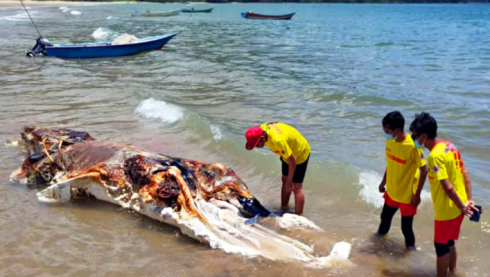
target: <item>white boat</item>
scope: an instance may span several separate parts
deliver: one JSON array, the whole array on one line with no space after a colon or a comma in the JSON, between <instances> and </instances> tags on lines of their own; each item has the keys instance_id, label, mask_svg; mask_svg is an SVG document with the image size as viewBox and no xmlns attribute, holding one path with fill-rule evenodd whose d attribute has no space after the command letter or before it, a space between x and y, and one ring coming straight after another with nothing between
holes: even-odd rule
<instances>
[{"instance_id":1,"label":"white boat","mask_svg":"<svg viewBox=\"0 0 490 277\"><path fill-rule=\"evenodd\" d=\"M131 14L133 15L131 16L136 16L155 17L161 17L172 16L180 14L181 10L182 9L174 9L176 10L164 11L150 11L148 10L144 12L141 12L137 10Z\"/></svg>"}]
</instances>

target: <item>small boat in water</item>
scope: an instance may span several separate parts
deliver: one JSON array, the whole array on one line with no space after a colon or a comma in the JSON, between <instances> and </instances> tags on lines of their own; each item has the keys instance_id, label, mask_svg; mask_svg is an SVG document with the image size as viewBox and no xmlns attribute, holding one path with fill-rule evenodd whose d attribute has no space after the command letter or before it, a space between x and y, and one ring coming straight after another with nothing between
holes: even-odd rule
<instances>
[{"instance_id":1,"label":"small boat in water","mask_svg":"<svg viewBox=\"0 0 490 277\"><path fill-rule=\"evenodd\" d=\"M244 12L241 14L243 18L250 19L261 19L280 20L290 20L295 14L296 13L292 13L283 15L267 15L259 14L251 12Z\"/></svg>"},{"instance_id":2,"label":"small boat in water","mask_svg":"<svg viewBox=\"0 0 490 277\"><path fill-rule=\"evenodd\" d=\"M181 33L181 31L173 33L139 39L133 36L129 36L135 39L124 39L120 40L117 39L111 42L80 43L74 44L51 44L48 40L41 37L36 40L36 44L31 50L26 53L26 56L33 57L38 54L42 54L46 56L69 59L95 58L110 57L115 57L133 55L141 52L161 49L174 37Z\"/></svg>"},{"instance_id":3,"label":"small boat in water","mask_svg":"<svg viewBox=\"0 0 490 277\"><path fill-rule=\"evenodd\" d=\"M179 15L181 11L181 9L174 9L176 10L164 11L151 11L141 12L137 10L130 15L134 16L155 17L165 17L170 16Z\"/></svg>"},{"instance_id":4,"label":"small boat in water","mask_svg":"<svg viewBox=\"0 0 490 277\"><path fill-rule=\"evenodd\" d=\"M187 8L183 8L182 11L184 13L210 13L214 8L215 7L207 8L203 8L189 7L185 7Z\"/></svg>"}]
</instances>

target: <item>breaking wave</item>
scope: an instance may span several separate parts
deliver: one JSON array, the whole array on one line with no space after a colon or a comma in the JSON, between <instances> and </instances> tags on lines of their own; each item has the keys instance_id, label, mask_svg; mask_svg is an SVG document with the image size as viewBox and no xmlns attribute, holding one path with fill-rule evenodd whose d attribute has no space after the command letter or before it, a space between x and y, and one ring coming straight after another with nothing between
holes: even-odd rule
<instances>
[{"instance_id":1,"label":"breaking wave","mask_svg":"<svg viewBox=\"0 0 490 277\"><path fill-rule=\"evenodd\" d=\"M139 103L137 107L135 112L147 118L158 119L165 123L169 123L171 124L175 123L183 118L184 114L184 109L175 105L160 100L156 100L152 98L149 98Z\"/></svg>"},{"instance_id":2,"label":"breaking wave","mask_svg":"<svg viewBox=\"0 0 490 277\"><path fill-rule=\"evenodd\" d=\"M92 38L93 37L97 40L108 40L109 38L114 32L106 28L99 27L99 28L95 30L92 34Z\"/></svg>"},{"instance_id":3,"label":"breaking wave","mask_svg":"<svg viewBox=\"0 0 490 277\"><path fill-rule=\"evenodd\" d=\"M8 16L0 17L0 19L2 19L10 21L28 21L29 19L28 15L26 12L23 12L16 14L12 16ZM36 11L30 11L31 16L35 15L38 12Z\"/></svg>"},{"instance_id":4,"label":"breaking wave","mask_svg":"<svg viewBox=\"0 0 490 277\"><path fill-rule=\"evenodd\" d=\"M372 205L378 208L382 207L384 203L384 198L383 200L382 194L379 193L378 188L379 184L382 180L382 176L375 172L370 171L368 172L361 172L359 176L359 183L362 187L359 193L360 198L367 203Z\"/></svg>"},{"instance_id":5,"label":"breaking wave","mask_svg":"<svg viewBox=\"0 0 490 277\"><path fill-rule=\"evenodd\" d=\"M221 131L219 127L215 125L211 125L210 128L213 135L213 139L217 141L221 139L222 139L223 136L222 135Z\"/></svg>"},{"instance_id":6,"label":"breaking wave","mask_svg":"<svg viewBox=\"0 0 490 277\"><path fill-rule=\"evenodd\" d=\"M359 173L359 184L361 185L361 189L359 192L359 197L365 202L377 208L382 208L384 204L384 200L381 193L378 192L378 187L382 179L381 175L375 172L371 171L367 171ZM421 198L421 205L431 201L430 193L426 191L422 191Z\"/></svg>"}]
</instances>

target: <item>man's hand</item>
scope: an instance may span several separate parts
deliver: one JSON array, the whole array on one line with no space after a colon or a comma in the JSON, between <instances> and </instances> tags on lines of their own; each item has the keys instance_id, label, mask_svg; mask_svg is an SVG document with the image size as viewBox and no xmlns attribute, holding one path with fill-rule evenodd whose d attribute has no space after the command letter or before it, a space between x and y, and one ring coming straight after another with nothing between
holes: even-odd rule
<instances>
[{"instance_id":1,"label":"man's hand","mask_svg":"<svg viewBox=\"0 0 490 277\"><path fill-rule=\"evenodd\" d=\"M469 210L470 209L473 213L478 212L482 214L483 212L483 207L482 207L479 209L475 207L476 203L472 200L469 200L465 206L465 209L467 206Z\"/></svg>"},{"instance_id":2,"label":"man's hand","mask_svg":"<svg viewBox=\"0 0 490 277\"><path fill-rule=\"evenodd\" d=\"M469 217L471 217L475 211L476 210L477 210L473 205L471 202L467 202L464 206L464 208L462 212L463 212L463 214Z\"/></svg>"},{"instance_id":3,"label":"man's hand","mask_svg":"<svg viewBox=\"0 0 490 277\"><path fill-rule=\"evenodd\" d=\"M381 183L378 188L380 193L384 193L386 191L385 188L385 184L383 183Z\"/></svg>"},{"instance_id":4,"label":"man's hand","mask_svg":"<svg viewBox=\"0 0 490 277\"><path fill-rule=\"evenodd\" d=\"M294 189L294 185L292 181L286 180L285 185L285 187L291 189L291 190Z\"/></svg>"},{"instance_id":5,"label":"man's hand","mask_svg":"<svg viewBox=\"0 0 490 277\"><path fill-rule=\"evenodd\" d=\"M411 201L411 205L417 207L420 203L421 202L420 195L415 194L414 196L413 194Z\"/></svg>"}]
</instances>

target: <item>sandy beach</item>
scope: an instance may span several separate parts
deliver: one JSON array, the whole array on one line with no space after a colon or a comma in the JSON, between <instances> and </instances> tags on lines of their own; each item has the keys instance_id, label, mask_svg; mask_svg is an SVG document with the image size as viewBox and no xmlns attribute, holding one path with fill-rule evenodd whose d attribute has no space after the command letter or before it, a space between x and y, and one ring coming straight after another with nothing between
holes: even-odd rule
<instances>
[{"instance_id":1,"label":"sandy beach","mask_svg":"<svg viewBox=\"0 0 490 277\"><path fill-rule=\"evenodd\" d=\"M25 6L69 6L96 5L119 4L131 4L144 3L142 2L110 2L80 1L30 1L28 0L23 2ZM10 7L21 6L20 1L12 0L0 0L0 7Z\"/></svg>"}]
</instances>

